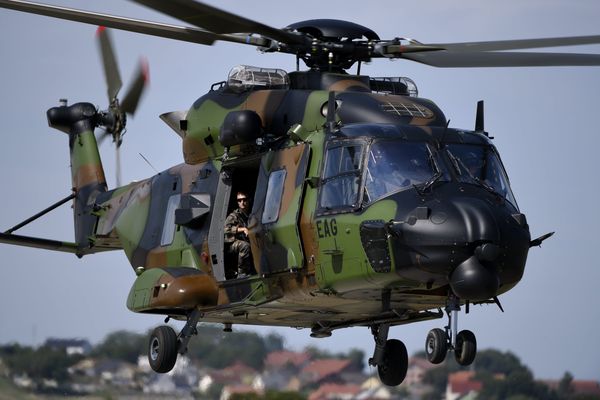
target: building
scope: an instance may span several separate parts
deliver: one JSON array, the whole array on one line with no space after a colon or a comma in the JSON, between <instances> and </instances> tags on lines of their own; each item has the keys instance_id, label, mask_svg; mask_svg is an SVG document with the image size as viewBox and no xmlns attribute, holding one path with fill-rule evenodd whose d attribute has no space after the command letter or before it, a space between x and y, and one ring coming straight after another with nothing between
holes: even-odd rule
<instances>
[{"instance_id":1,"label":"building","mask_svg":"<svg viewBox=\"0 0 600 400\"><path fill-rule=\"evenodd\" d=\"M83 339L66 339L50 338L46 340L43 346L47 347L52 349L65 351L67 355L87 355L91 352L92 348L91 344L87 340Z\"/></svg>"},{"instance_id":2,"label":"building","mask_svg":"<svg viewBox=\"0 0 600 400\"><path fill-rule=\"evenodd\" d=\"M448 400L456 400L463 399L479 392L483 387L483 383L474 379L475 373L474 371L460 371L450 374L449 373L445 399Z\"/></svg>"}]
</instances>

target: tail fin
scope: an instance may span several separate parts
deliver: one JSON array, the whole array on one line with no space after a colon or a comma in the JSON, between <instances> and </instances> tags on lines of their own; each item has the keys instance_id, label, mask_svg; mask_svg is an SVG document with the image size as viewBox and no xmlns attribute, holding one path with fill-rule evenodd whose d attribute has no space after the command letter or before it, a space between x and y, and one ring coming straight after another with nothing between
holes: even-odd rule
<instances>
[{"instance_id":1,"label":"tail fin","mask_svg":"<svg viewBox=\"0 0 600 400\"><path fill-rule=\"evenodd\" d=\"M90 247L97 218L93 215L94 207L94 201L98 194L107 191L107 184L94 133L94 129L98 124L98 120L102 117L91 103L78 103L68 106L64 100L59 107L50 108L47 112L49 126L69 134L70 159L73 191L75 196L73 205L74 215L75 241L80 249Z\"/></svg>"}]
</instances>

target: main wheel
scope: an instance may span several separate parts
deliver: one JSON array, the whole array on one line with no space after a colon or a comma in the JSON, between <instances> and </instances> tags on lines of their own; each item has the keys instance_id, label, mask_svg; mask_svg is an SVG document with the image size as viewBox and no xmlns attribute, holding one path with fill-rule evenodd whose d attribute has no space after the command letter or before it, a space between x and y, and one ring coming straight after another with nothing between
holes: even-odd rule
<instances>
[{"instance_id":1,"label":"main wheel","mask_svg":"<svg viewBox=\"0 0 600 400\"><path fill-rule=\"evenodd\" d=\"M448 343L447 336L444 330L437 328L430 330L427 336L425 346L425 350L427 358L430 362L434 364L438 364L444 361L447 354L448 348Z\"/></svg>"},{"instance_id":2,"label":"main wheel","mask_svg":"<svg viewBox=\"0 0 600 400\"><path fill-rule=\"evenodd\" d=\"M155 328L150 336L148 352L148 358L151 368L155 371L161 373L169 372L174 366L177 358L178 342L176 333L171 327L166 325Z\"/></svg>"},{"instance_id":3,"label":"main wheel","mask_svg":"<svg viewBox=\"0 0 600 400\"><path fill-rule=\"evenodd\" d=\"M467 330L463 330L458 333L456 339L455 354L455 358L458 364L465 366L470 365L474 360L476 356L477 348L475 335L471 331Z\"/></svg>"},{"instance_id":4,"label":"main wheel","mask_svg":"<svg viewBox=\"0 0 600 400\"><path fill-rule=\"evenodd\" d=\"M406 348L402 341L395 339L391 339L386 341L382 363L378 367L378 372L381 382L388 386L396 386L402 383L406 376L408 365L408 356Z\"/></svg>"}]
</instances>

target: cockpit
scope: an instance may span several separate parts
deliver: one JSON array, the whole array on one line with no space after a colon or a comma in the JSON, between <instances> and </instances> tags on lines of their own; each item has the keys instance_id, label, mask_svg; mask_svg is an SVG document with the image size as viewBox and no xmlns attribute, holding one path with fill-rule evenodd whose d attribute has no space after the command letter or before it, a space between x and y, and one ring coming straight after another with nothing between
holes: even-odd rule
<instances>
[{"instance_id":1,"label":"cockpit","mask_svg":"<svg viewBox=\"0 0 600 400\"><path fill-rule=\"evenodd\" d=\"M457 134L423 135L412 135L408 132L401 132L394 127L378 125L376 131L362 137L351 137L354 130L372 128L365 126L349 129L347 137L333 140L327 144L322 172L319 199L319 209L324 213L357 210L393 194L409 189L415 189L421 193L432 189L437 182L458 182L480 186L504 199L517 209L517 204L510 188L509 181L497 152L492 144L486 139L477 134L460 132L462 140L456 140ZM464 140L464 136L468 136L470 140Z\"/></svg>"}]
</instances>

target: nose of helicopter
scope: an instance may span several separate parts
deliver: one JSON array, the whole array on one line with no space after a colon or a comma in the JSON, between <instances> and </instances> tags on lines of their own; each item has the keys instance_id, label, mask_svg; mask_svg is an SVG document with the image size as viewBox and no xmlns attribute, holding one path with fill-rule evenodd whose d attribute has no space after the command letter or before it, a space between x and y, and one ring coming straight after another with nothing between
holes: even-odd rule
<instances>
[{"instance_id":1,"label":"nose of helicopter","mask_svg":"<svg viewBox=\"0 0 600 400\"><path fill-rule=\"evenodd\" d=\"M483 300L491 298L511 288L521 279L529 247L530 237L525 217L503 201L492 195L475 190L469 194L463 193L439 197L412 209L404 209L406 218L402 221L393 221L387 225L390 238L396 272L405 278L418 280L429 285L449 285L456 296L466 300Z\"/></svg>"}]
</instances>

